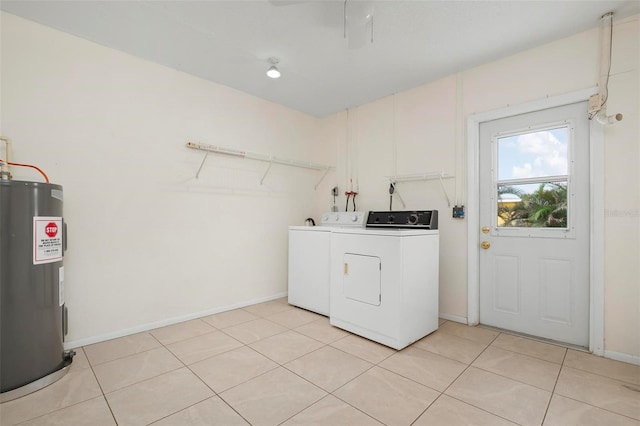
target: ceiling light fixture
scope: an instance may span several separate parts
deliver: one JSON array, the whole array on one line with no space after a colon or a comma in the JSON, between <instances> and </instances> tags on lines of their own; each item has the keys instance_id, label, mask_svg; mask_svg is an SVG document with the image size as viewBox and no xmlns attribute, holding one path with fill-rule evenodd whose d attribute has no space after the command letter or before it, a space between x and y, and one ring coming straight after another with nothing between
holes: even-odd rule
<instances>
[{"instance_id":1,"label":"ceiling light fixture","mask_svg":"<svg viewBox=\"0 0 640 426\"><path fill-rule=\"evenodd\" d=\"M268 77L275 79L279 78L282 75L276 65L280 62L278 59L274 57L269 57L268 61L271 65L267 71L266 73Z\"/></svg>"}]
</instances>

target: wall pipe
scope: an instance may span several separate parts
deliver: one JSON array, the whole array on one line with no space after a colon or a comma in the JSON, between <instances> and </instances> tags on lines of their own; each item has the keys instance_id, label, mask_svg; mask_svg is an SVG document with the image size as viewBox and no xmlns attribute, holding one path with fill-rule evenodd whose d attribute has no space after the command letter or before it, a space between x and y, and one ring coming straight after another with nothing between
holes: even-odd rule
<instances>
[{"instance_id":1,"label":"wall pipe","mask_svg":"<svg viewBox=\"0 0 640 426\"><path fill-rule=\"evenodd\" d=\"M613 124L622 120L624 116L620 113L607 115L607 103L609 96L609 92L608 87L611 70L612 54L613 20L614 12L608 12L601 17L600 34L600 59L599 82L598 81L599 91L600 106L595 115L596 121L604 125Z\"/></svg>"},{"instance_id":2,"label":"wall pipe","mask_svg":"<svg viewBox=\"0 0 640 426\"><path fill-rule=\"evenodd\" d=\"M10 162L10 151L11 141L9 137L0 136L0 140L5 142L5 151L4 162L0 162L0 180L10 180L11 178L10 170L9 166Z\"/></svg>"}]
</instances>

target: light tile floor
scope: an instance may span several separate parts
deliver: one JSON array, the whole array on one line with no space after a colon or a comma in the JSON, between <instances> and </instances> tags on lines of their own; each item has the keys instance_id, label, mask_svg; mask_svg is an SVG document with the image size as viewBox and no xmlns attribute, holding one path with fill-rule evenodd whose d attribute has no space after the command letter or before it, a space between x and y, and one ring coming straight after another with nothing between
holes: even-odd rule
<instances>
[{"instance_id":1,"label":"light tile floor","mask_svg":"<svg viewBox=\"0 0 640 426\"><path fill-rule=\"evenodd\" d=\"M0 425L145 425L178 426L201 425L475 425L640 425L640 367L594 356L586 353L478 327L470 327L442 320L438 331L399 352L331 326L327 318L288 305L284 298L78 349L71 371L61 380L33 394L0 405Z\"/></svg>"}]
</instances>

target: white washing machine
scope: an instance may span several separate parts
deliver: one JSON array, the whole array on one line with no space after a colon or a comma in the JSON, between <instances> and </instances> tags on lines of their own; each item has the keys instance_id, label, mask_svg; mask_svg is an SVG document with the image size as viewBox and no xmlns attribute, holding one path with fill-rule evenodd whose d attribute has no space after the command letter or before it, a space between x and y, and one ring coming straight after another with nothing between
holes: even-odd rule
<instances>
[{"instance_id":1,"label":"white washing machine","mask_svg":"<svg viewBox=\"0 0 640 426\"><path fill-rule=\"evenodd\" d=\"M399 350L438 329L439 245L439 233L437 229L437 211L414 211L410 212L369 212L366 228L354 229L334 229L331 233L331 271L330 324Z\"/></svg>"},{"instance_id":2,"label":"white washing machine","mask_svg":"<svg viewBox=\"0 0 640 426\"><path fill-rule=\"evenodd\" d=\"M328 316L330 311L330 301L329 297L330 285L330 249L331 243L330 234L333 229L358 228L363 228L366 220L366 212L334 212L323 214L320 226L289 226L288 280L288 303L323 315Z\"/></svg>"}]
</instances>

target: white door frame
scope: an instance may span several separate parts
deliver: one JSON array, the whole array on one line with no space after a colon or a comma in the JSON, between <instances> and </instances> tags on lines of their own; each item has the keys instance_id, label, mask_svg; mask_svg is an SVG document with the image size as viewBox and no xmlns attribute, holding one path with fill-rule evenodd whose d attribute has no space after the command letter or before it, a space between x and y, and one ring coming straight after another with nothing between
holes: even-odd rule
<instances>
[{"instance_id":1,"label":"white door frame","mask_svg":"<svg viewBox=\"0 0 640 426\"><path fill-rule=\"evenodd\" d=\"M467 189L468 251L468 300L467 321L468 325L477 325L479 321L479 268L479 226L479 133L480 123L539 110L585 101L593 94L598 92L597 86L577 91L469 116L467 121ZM589 350L599 356L604 356L604 127L592 119L589 124L590 140L590 195L590 289Z\"/></svg>"}]
</instances>

